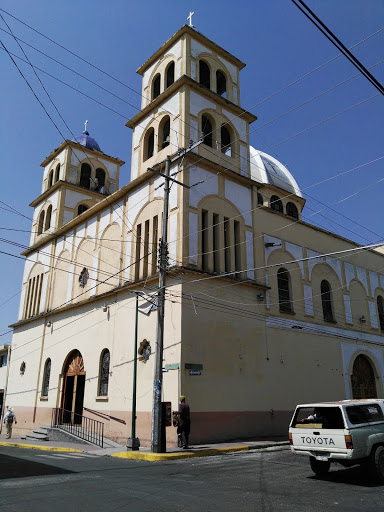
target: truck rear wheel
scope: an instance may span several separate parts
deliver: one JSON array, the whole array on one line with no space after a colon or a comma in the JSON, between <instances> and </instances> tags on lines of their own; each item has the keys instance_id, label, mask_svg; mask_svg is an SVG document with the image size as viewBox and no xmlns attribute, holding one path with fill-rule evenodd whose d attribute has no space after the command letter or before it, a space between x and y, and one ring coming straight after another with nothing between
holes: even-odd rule
<instances>
[{"instance_id":1,"label":"truck rear wheel","mask_svg":"<svg viewBox=\"0 0 384 512\"><path fill-rule=\"evenodd\" d=\"M323 476L327 474L330 468L330 462L328 461L319 461L314 457L310 457L310 465L312 470L315 474L319 476Z\"/></svg>"},{"instance_id":2,"label":"truck rear wheel","mask_svg":"<svg viewBox=\"0 0 384 512\"><path fill-rule=\"evenodd\" d=\"M379 446L375 448L371 455L371 469L375 478L376 478L379 483L384 483L384 446Z\"/></svg>"}]
</instances>

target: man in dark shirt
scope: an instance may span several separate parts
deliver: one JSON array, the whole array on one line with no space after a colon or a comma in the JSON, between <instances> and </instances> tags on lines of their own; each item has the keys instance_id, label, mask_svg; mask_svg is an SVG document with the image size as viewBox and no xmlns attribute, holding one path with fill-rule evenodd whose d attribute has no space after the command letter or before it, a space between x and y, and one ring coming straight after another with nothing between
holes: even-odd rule
<instances>
[{"instance_id":1,"label":"man in dark shirt","mask_svg":"<svg viewBox=\"0 0 384 512\"><path fill-rule=\"evenodd\" d=\"M178 412L179 419L177 431L178 436L181 441L183 449L188 449L188 445L190 430L190 409L189 405L185 401L185 396L181 394L180 398L180 402Z\"/></svg>"}]
</instances>

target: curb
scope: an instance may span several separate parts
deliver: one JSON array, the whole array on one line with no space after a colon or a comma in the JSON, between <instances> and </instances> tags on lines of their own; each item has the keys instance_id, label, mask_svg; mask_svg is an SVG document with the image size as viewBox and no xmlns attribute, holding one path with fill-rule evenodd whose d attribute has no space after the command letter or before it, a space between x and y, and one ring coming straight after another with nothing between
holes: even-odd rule
<instances>
[{"instance_id":1,"label":"curb","mask_svg":"<svg viewBox=\"0 0 384 512\"><path fill-rule=\"evenodd\" d=\"M162 453L150 453L135 451L129 451L111 454L111 457L114 457L126 459L132 459L150 461L157 461L176 460L186 458L190 458L210 456L225 453L245 451L262 449L274 447L278 448L283 447L289 444L288 442L284 442L284 444L279 444L277 445L274 443L262 445L245 445L221 448L202 450L195 452L184 452Z\"/></svg>"},{"instance_id":2,"label":"curb","mask_svg":"<svg viewBox=\"0 0 384 512\"><path fill-rule=\"evenodd\" d=\"M44 446L36 445L32 445L20 443L4 442L0 442L1 447L2 446L17 447L19 448L34 449L45 451L62 452L69 452L84 453L84 450L75 449L71 448L56 447Z\"/></svg>"}]
</instances>

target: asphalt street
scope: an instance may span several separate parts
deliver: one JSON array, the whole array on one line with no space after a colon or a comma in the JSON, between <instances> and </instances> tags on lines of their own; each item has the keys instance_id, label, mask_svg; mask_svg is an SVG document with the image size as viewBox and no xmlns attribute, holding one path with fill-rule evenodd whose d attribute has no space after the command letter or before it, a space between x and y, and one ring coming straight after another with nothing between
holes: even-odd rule
<instances>
[{"instance_id":1,"label":"asphalt street","mask_svg":"<svg viewBox=\"0 0 384 512\"><path fill-rule=\"evenodd\" d=\"M135 512L190 511L215 512L219 511L296 512L326 512L330 511L361 512L384 512L384 485L377 485L371 482L368 475L359 468L344 469L340 466L334 466L326 478L319 479L312 474L307 458L294 455L287 449L275 451L270 449L167 462L151 462L103 457L80 453L58 453L7 447L0 447L0 511L30 512L93 511L131 511Z\"/></svg>"}]
</instances>

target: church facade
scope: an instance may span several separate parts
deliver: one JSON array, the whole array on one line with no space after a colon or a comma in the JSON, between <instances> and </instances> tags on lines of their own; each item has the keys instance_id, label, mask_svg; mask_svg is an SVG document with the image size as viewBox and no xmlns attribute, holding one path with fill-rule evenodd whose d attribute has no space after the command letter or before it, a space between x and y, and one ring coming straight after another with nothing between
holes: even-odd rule
<instances>
[{"instance_id":1,"label":"church facade","mask_svg":"<svg viewBox=\"0 0 384 512\"><path fill-rule=\"evenodd\" d=\"M163 172L165 159L201 139L202 143L172 166L170 174L187 187L171 184L168 223L168 271L166 287L162 399L177 408L179 394L185 394L192 411L191 443L261 436L285 436L290 416L297 403L378 396L384 398L384 258L381 250L364 250L349 240L302 221L305 199L292 174L275 158L249 146L249 126L258 118L240 107L240 71L246 64L189 26L183 26L137 70L142 77L142 103L140 112L126 124L132 131L131 183L120 187L119 171L124 162L103 152L87 130L74 141L65 141L40 164L44 168L41 194L30 204L34 209L30 246L23 254L26 258L18 320L13 325L12 353L6 402L17 410L17 433L25 433L41 425L50 424L53 410L59 408L104 422L105 436L123 443L130 436L133 396L133 366L137 357L137 434L143 446L150 444L157 310L154 298L158 285L158 241L161 236L164 179L148 169ZM177 440L174 427L167 427L167 440L171 445ZM136 295L140 292L137 325ZM136 325L138 336L137 353L134 344Z\"/></svg>"}]
</instances>

